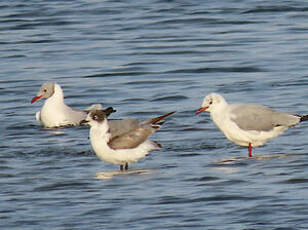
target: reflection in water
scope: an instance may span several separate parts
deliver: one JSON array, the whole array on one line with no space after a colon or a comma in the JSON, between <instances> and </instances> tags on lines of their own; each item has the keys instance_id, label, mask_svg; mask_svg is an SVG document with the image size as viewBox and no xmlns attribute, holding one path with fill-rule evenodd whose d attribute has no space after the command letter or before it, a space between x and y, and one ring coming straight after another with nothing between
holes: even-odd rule
<instances>
[{"instance_id":1,"label":"reflection in water","mask_svg":"<svg viewBox=\"0 0 308 230\"><path fill-rule=\"evenodd\" d=\"M96 174L96 178L98 179L102 179L106 180L111 179L116 176L136 175L140 175L149 174L155 172L152 170L143 170L139 169L133 170L135 169L130 169L126 171L125 170L123 171L118 170L118 171L101 172L97 172Z\"/></svg>"},{"instance_id":2,"label":"reflection in water","mask_svg":"<svg viewBox=\"0 0 308 230\"><path fill-rule=\"evenodd\" d=\"M256 160L268 160L285 158L294 157L301 155L302 154L270 154L268 155L257 155L250 157L234 157L222 159L217 161L217 164L230 164L242 162L245 163L245 161Z\"/></svg>"}]
</instances>

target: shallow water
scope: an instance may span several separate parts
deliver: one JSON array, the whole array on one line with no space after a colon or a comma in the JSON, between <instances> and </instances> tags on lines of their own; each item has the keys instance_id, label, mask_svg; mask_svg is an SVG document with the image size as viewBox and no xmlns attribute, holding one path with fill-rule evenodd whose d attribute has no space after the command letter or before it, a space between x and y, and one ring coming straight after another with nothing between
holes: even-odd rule
<instances>
[{"instance_id":1,"label":"shallow water","mask_svg":"<svg viewBox=\"0 0 308 230\"><path fill-rule=\"evenodd\" d=\"M134 2L120 1L6 1L0 3L0 110L2 140L0 144L0 185L0 229L193 229L308 229L308 198L308 146L307 141L308 125L303 123L289 130L283 135L254 150L255 158L247 159L247 149L229 142L211 122L208 114L194 115L206 94L214 91L223 94L229 102L242 102L263 104L282 111L301 114L307 113L308 53L307 18L308 4L300 1L237 1L225 0L216 2L143 0ZM152 138L165 146L162 150L152 152L148 157L131 166L131 170L150 172L119 175L103 180L96 177L97 172L111 173L119 168L100 161L92 151L89 143L87 127L74 127L63 129L43 129L35 120L35 113L41 107L42 101L31 105L30 101L44 81L55 81L63 87L66 103L76 108L85 108L95 102L118 109L113 118L134 117L144 120L174 110L178 110Z\"/></svg>"}]
</instances>

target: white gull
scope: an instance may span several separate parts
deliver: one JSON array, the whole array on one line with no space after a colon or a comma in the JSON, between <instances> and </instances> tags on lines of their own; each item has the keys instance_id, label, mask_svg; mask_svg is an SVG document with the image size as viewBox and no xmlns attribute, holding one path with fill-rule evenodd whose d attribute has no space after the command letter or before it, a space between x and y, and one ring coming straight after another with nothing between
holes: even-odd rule
<instances>
[{"instance_id":1,"label":"white gull","mask_svg":"<svg viewBox=\"0 0 308 230\"><path fill-rule=\"evenodd\" d=\"M85 110L76 110L71 108L64 103L64 97L63 92L60 86L53 82L45 82L41 87L39 91L35 97L31 100L31 104L40 99L46 99L46 100L40 111L36 112L36 120L41 123L45 127L50 128L66 126L75 126L80 124L80 122L86 118L89 111L94 110L100 109L103 107L99 104L95 104L91 106ZM105 110L107 114L114 112L116 111L110 107Z\"/></svg>"},{"instance_id":2,"label":"white gull","mask_svg":"<svg viewBox=\"0 0 308 230\"><path fill-rule=\"evenodd\" d=\"M159 149L161 146L157 143L148 139L148 137L159 129L164 122L164 119L175 113L173 112L142 122L136 119L127 118L122 120L114 120L108 121L104 112L98 110L96 111L92 111L87 115L86 121L91 126L89 134L92 147L97 156L103 161L119 165L121 171L128 169L128 165L135 162L144 157L152 150Z\"/></svg>"},{"instance_id":3,"label":"white gull","mask_svg":"<svg viewBox=\"0 0 308 230\"><path fill-rule=\"evenodd\" d=\"M281 134L289 128L297 124L302 121L308 120L308 115L301 116L299 115L294 115L282 112L279 112L265 106L252 104L228 104L222 95L212 93L205 97L201 108L197 110L196 114L206 111L210 113L211 118L224 135L231 141L241 146L248 146L249 157L252 157L252 147L256 147L264 145L269 140Z\"/></svg>"}]
</instances>

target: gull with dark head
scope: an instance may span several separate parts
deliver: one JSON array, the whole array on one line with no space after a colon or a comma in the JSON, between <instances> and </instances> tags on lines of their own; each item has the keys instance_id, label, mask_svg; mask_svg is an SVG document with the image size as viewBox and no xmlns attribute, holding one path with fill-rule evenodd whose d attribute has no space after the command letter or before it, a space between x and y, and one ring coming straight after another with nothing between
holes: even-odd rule
<instances>
[{"instance_id":1,"label":"gull with dark head","mask_svg":"<svg viewBox=\"0 0 308 230\"><path fill-rule=\"evenodd\" d=\"M46 99L46 100L41 110L36 113L36 120L48 128L60 127L65 126L73 126L80 125L80 122L86 118L89 111L94 110L102 109L102 106L99 104L95 104L91 106L85 110L76 110L71 108L64 103L64 97L63 92L60 86L53 82L45 82L41 87L39 91L35 97L31 100L31 104L38 100L42 99ZM105 110L106 115L116 111L110 107Z\"/></svg>"},{"instance_id":2,"label":"gull with dark head","mask_svg":"<svg viewBox=\"0 0 308 230\"><path fill-rule=\"evenodd\" d=\"M143 158L151 151L162 147L156 142L149 140L148 137L159 129L164 122L165 119L176 112L173 112L142 122L136 119L127 118L122 120L115 120L107 121L105 113L99 110L89 112L86 121L91 126L89 134L92 147L97 156L102 160L113 164L120 165L120 170L123 171L123 169L127 170L129 165Z\"/></svg>"},{"instance_id":3,"label":"gull with dark head","mask_svg":"<svg viewBox=\"0 0 308 230\"><path fill-rule=\"evenodd\" d=\"M231 141L241 146L247 146L250 158L252 155L252 147L256 147L261 146L271 139L281 134L289 128L303 121L308 120L308 115L301 116L299 115L294 115L282 112L279 112L265 106L253 104L228 104L222 95L212 93L205 97L201 108L197 110L196 115L204 111L211 113L210 114L211 118L224 135Z\"/></svg>"}]
</instances>

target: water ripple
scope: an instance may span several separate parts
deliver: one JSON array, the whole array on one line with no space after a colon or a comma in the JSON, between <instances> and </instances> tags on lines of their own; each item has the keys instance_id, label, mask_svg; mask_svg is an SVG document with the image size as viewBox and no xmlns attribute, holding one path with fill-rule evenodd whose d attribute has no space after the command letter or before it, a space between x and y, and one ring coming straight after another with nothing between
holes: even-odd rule
<instances>
[{"instance_id":1,"label":"water ripple","mask_svg":"<svg viewBox=\"0 0 308 230\"><path fill-rule=\"evenodd\" d=\"M307 113L307 27L307 3L298 1L267 2L263 1L166 1L162 0L120 1L12 1L1 1L0 76L1 142L0 164L1 202L0 211L0 229L70 229L301 229L308 229L307 214L307 127L305 123L293 128L259 148L254 148L254 158L247 158L247 149L229 142L213 123L209 114L195 116L195 112L201 105L204 96L211 92L221 93L231 102L264 104L280 110L303 114ZM105 106L112 106L118 110L111 118L131 117L144 120L172 111L177 110L151 138L164 146L161 150L154 151L146 158L130 166L130 169L151 172L146 174L123 174L104 180L96 179L97 172L109 173L118 170L118 166L101 161L92 150L89 138L89 127L72 127L60 129L46 129L36 122L34 113L42 107L43 101L30 105L31 99L44 81L55 81L63 87L66 103L75 108L85 108L94 103L101 103Z\"/></svg>"}]
</instances>

